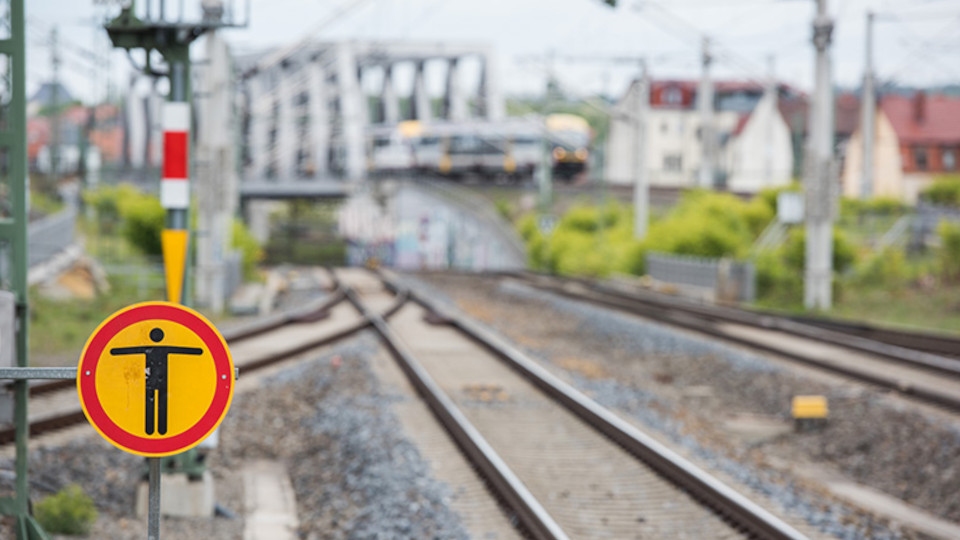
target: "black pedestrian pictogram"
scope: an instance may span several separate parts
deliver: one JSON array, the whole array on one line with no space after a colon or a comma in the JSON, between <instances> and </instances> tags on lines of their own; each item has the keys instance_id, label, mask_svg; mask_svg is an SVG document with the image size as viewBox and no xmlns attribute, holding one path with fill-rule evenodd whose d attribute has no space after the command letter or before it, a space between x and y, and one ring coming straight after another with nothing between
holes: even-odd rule
<instances>
[{"instance_id":1,"label":"black pedestrian pictogram","mask_svg":"<svg viewBox=\"0 0 960 540\"><path fill-rule=\"evenodd\" d=\"M156 416L156 432L162 435L167 433L167 362L169 354L198 355L203 355L203 350L199 348L164 346L144 346L136 347L113 348L109 352L113 356L140 354L145 354L146 360L145 376L146 380L146 394L145 401L146 407L145 430L148 435L154 434L154 421ZM155 328L150 331L149 338L155 343L159 343L164 337L163 331L159 328Z\"/></svg>"}]
</instances>

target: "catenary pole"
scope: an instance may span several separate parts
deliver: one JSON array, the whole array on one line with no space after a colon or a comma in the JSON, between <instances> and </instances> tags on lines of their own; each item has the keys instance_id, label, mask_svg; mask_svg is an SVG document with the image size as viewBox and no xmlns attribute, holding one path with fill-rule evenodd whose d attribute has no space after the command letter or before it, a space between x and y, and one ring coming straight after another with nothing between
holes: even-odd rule
<instances>
[{"instance_id":1,"label":"catenary pole","mask_svg":"<svg viewBox=\"0 0 960 540\"><path fill-rule=\"evenodd\" d=\"M874 153L876 132L875 127L876 100L875 87L875 78L873 68L873 34L874 12L868 12L866 22L866 35L865 68L862 90L861 134L863 146L861 178L861 199L868 199L873 196L874 178Z\"/></svg>"},{"instance_id":2,"label":"catenary pole","mask_svg":"<svg viewBox=\"0 0 960 540\"><path fill-rule=\"evenodd\" d=\"M646 60L640 59L641 75L638 83L637 99L634 122L635 147L634 162L634 194L633 198L634 210L634 237L641 240L646 236L649 218L649 184L647 176L646 149L646 133L650 102L650 81Z\"/></svg>"},{"instance_id":3,"label":"catenary pole","mask_svg":"<svg viewBox=\"0 0 960 540\"><path fill-rule=\"evenodd\" d=\"M805 273L804 304L807 309L829 310L832 303L832 275L833 239L832 235L835 198L835 188L833 154L833 95L831 77L831 66L829 52L833 23L827 12L826 0L817 0L817 14L813 23L813 41L816 51L816 64L814 101L810 114L810 139L805 178L806 202L805 206L806 220Z\"/></svg>"},{"instance_id":4,"label":"catenary pole","mask_svg":"<svg viewBox=\"0 0 960 540\"><path fill-rule=\"evenodd\" d=\"M702 73L697 97L700 116L701 160L699 171L698 183L700 188L709 189L714 188L714 155L716 140L714 129L714 91L713 84L710 78L710 66L712 62L710 38L703 36L701 60L702 64Z\"/></svg>"}]
</instances>

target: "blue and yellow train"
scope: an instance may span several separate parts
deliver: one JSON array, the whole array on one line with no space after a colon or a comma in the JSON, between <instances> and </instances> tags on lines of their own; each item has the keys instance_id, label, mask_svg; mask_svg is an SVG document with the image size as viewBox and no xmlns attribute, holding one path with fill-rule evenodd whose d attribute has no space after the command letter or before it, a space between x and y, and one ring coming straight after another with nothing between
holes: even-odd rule
<instances>
[{"instance_id":1,"label":"blue and yellow train","mask_svg":"<svg viewBox=\"0 0 960 540\"><path fill-rule=\"evenodd\" d=\"M430 122L406 121L394 126L372 127L368 132L368 169L372 175L425 174L457 178L472 176L484 178L524 181L533 177L542 162L547 161L555 178L572 182L586 170L590 155L591 129L582 117L566 114L553 114L545 117L530 117L512 118L501 121Z\"/></svg>"}]
</instances>

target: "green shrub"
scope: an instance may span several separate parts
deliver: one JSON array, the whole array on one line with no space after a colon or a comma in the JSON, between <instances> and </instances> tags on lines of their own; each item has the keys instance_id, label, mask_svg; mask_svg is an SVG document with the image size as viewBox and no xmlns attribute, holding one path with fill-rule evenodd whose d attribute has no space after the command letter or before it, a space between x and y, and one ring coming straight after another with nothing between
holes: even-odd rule
<instances>
[{"instance_id":1,"label":"green shrub","mask_svg":"<svg viewBox=\"0 0 960 540\"><path fill-rule=\"evenodd\" d=\"M757 297L767 303L779 305L790 305L799 302L802 297L803 287L803 273L802 268L792 267L785 262L782 252L769 251L760 254L754 260L756 275Z\"/></svg>"},{"instance_id":2,"label":"green shrub","mask_svg":"<svg viewBox=\"0 0 960 540\"><path fill-rule=\"evenodd\" d=\"M564 274L580 274L601 276L617 273L643 274L645 270L645 255L650 251L708 257L744 256L759 234L775 216L775 195L757 198L748 203L732 195L703 191L693 191L685 194L678 205L665 216L653 223L646 238L640 243L633 238L633 212L630 205L613 203L601 207L586 205L574 206L564 214L550 235L545 236L540 232L535 215L529 214L518 220L517 229L526 244L529 263L535 269Z\"/></svg>"},{"instance_id":3,"label":"green shrub","mask_svg":"<svg viewBox=\"0 0 960 540\"><path fill-rule=\"evenodd\" d=\"M63 203L59 197L52 195L44 191L32 189L29 194L29 203L31 211L44 215L54 214L63 208Z\"/></svg>"},{"instance_id":4,"label":"green shrub","mask_svg":"<svg viewBox=\"0 0 960 540\"><path fill-rule=\"evenodd\" d=\"M937 229L941 244L938 251L938 260L941 274L944 280L948 282L956 282L960 281L960 224L943 221L939 225Z\"/></svg>"},{"instance_id":5,"label":"green shrub","mask_svg":"<svg viewBox=\"0 0 960 540\"><path fill-rule=\"evenodd\" d=\"M892 288L901 286L910 280L910 269L903 251L895 248L888 248L865 261L857 270L853 280L859 285Z\"/></svg>"},{"instance_id":6,"label":"green shrub","mask_svg":"<svg viewBox=\"0 0 960 540\"><path fill-rule=\"evenodd\" d=\"M842 217L849 218L858 218L867 215L879 216L902 215L908 210L908 205L897 199L889 197L876 197L871 199L865 200L850 198L842 198L840 204L840 213Z\"/></svg>"},{"instance_id":7,"label":"green shrub","mask_svg":"<svg viewBox=\"0 0 960 540\"><path fill-rule=\"evenodd\" d=\"M649 234L644 242L649 250L667 253L708 257L739 257L746 254L756 237L752 229L759 226L756 217L748 220L747 203L732 195L702 191L694 191L685 194L678 205L665 217L651 226ZM759 204L753 212L759 214L764 213Z\"/></svg>"},{"instance_id":8,"label":"green shrub","mask_svg":"<svg viewBox=\"0 0 960 540\"><path fill-rule=\"evenodd\" d=\"M513 209L512 205L508 199L502 197L498 197L494 202L494 206L501 217L508 222L512 221L513 217Z\"/></svg>"},{"instance_id":9,"label":"green shrub","mask_svg":"<svg viewBox=\"0 0 960 540\"><path fill-rule=\"evenodd\" d=\"M129 244L147 255L162 255L161 231L164 229L166 213L157 197L139 193L120 200L120 211L123 221L122 234Z\"/></svg>"},{"instance_id":10,"label":"green shrub","mask_svg":"<svg viewBox=\"0 0 960 540\"><path fill-rule=\"evenodd\" d=\"M241 251L244 277L248 280L252 280L256 278L256 265L264 259L264 252L260 245L240 219L234 219L232 227L232 247Z\"/></svg>"},{"instance_id":11,"label":"green shrub","mask_svg":"<svg viewBox=\"0 0 960 540\"><path fill-rule=\"evenodd\" d=\"M803 295L805 260L805 229L797 226L790 234L784 245L775 251L761 253L754 260L756 272L757 297L763 304L783 306L799 305ZM852 266L856 259L856 253L854 247L836 227L834 233L833 269L836 274L842 274ZM838 298L842 291L839 287L839 281L834 280L834 296Z\"/></svg>"},{"instance_id":12,"label":"green shrub","mask_svg":"<svg viewBox=\"0 0 960 540\"><path fill-rule=\"evenodd\" d=\"M164 226L166 214L157 197L143 193L127 183L115 186L102 186L83 194L86 203L94 208L99 231L111 235L119 224L122 237L133 247L146 255L160 255L162 251L160 233Z\"/></svg>"},{"instance_id":13,"label":"green shrub","mask_svg":"<svg viewBox=\"0 0 960 540\"><path fill-rule=\"evenodd\" d=\"M956 206L960 206L960 175L944 175L937 178L932 185L922 191L920 195L921 199L936 204Z\"/></svg>"},{"instance_id":14,"label":"green shrub","mask_svg":"<svg viewBox=\"0 0 960 540\"><path fill-rule=\"evenodd\" d=\"M112 233L121 221L120 201L129 198L139 196L139 192L132 186L128 184L121 184L116 186L103 185L94 190L84 191L83 196L85 203L94 209L99 230L106 233Z\"/></svg>"},{"instance_id":15,"label":"green shrub","mask_svg":"<svg viewBox=\"0 0 960 540\"><path fill-rule=\"evenodd\" d=\"M518 220L517 229L527 248L528 263L531 268L537 270L547 270L545 262L545 252L546 242L539 229L536 216L533 214L529 214Z\"/></svg>"},{"instance_id":16,"label":"green shrub","mask_svg":"<svg viewBox=\"0 0 960 540\"><path fill-rule=\"evenodd\" d=\"M97 519L97 511L90 497L86 495L78 485L71 484L57 493L38 502L34 507L35 517L43 529L49 533L83 536L89 535L92 525Z\"/></svg>"},{"instance_id":17,"label":"green shrub","mask_svg":"<svg viewBox=\"0 0 960 540\"><path fill-rule=\"evenodd\" d=\"M783 248L783 254L786 264L791 268L803 271L805 267L806 251L805 228L797 227L791 233ZM844 273L856 259L856 251L853 245L839 229L833 228L833 269L835 273Z\"/></svg>"}]
</instances>

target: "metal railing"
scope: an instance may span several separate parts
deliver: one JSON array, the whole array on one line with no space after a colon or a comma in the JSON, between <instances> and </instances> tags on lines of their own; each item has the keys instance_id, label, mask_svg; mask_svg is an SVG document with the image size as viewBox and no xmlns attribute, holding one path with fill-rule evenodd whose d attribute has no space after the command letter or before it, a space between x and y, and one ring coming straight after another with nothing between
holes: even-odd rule
<instances>
[{"instance_id":1,"label":"metal railing","mask_svg":"<svg viewBox=\"0 0 960 540\"><path fill-rule=\"evenodd\" d=\"M746 302L755 300L755 270L752 263L722 259L655 253L650 253L646 255L647 273L656 280L668 283L711 289L718 299Z\"/></svg>"},{"instance_id":2,"label":"metal railing","mask_svg":"<svg viewBox=\"0 0 960 540\"><path fill-rule=\"evenodd\" d=\"M911 236L910 245L914 248L920 248L925 247L937 233L937 228L941 221L949 221L955 223L960 222L960 208L921 202L916 206L916 216L911 224Z\"/></svg>"}]
</instances>

